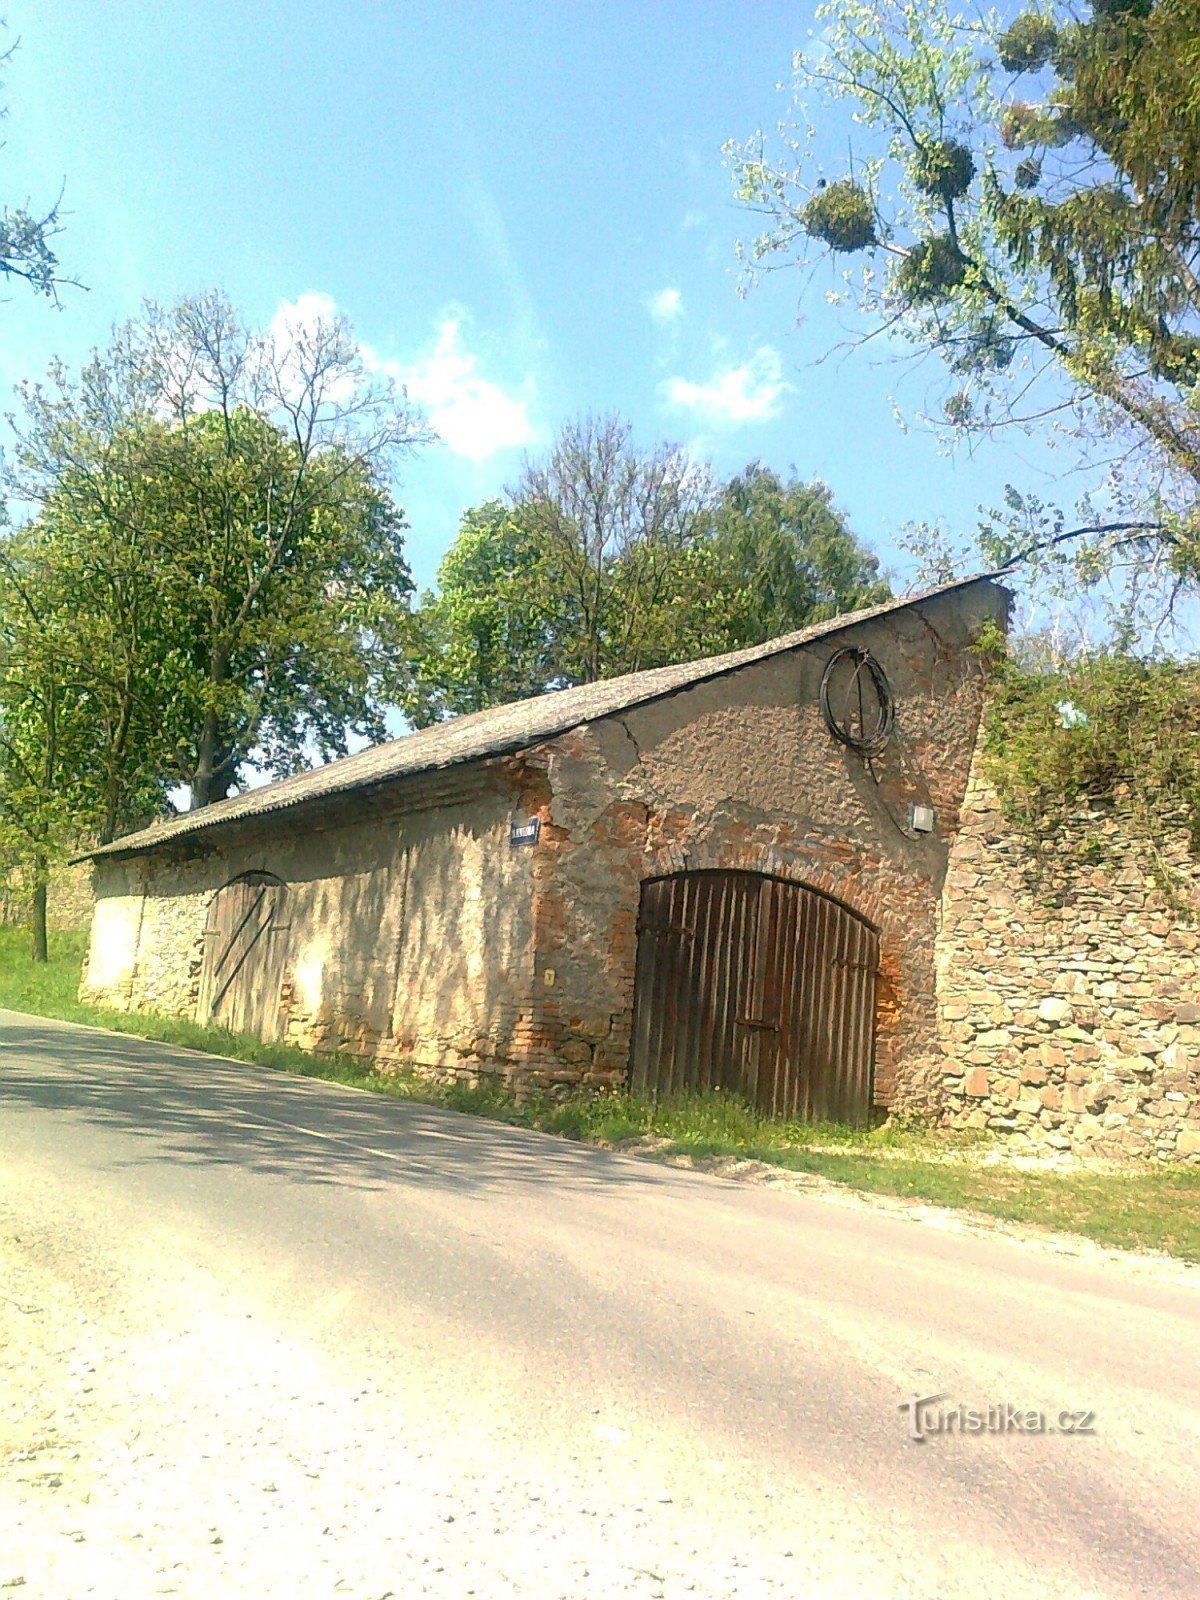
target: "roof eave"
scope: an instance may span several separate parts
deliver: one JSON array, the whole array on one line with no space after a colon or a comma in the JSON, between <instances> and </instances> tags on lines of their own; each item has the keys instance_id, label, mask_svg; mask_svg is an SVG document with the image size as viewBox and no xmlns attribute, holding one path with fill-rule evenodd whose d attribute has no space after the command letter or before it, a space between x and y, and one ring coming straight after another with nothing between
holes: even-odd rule
<instances>
[{"instance_id":1,"label":"roof eave","mask_svg":"<svg viewBox=\"0 0 1200 1600\"><path fill-rule=\"evenodd\" d=\"M448 771L521 753L584 724L602 721L627 709L662 701L775 656L821 644L845 629L851 629L977 584L989 584L1008 595L1010 591L998 580L1011 574L1011 567L958 579L904 599L831 619L810 637L796 638L789 634L759 646L709 659L720 665L685 682L648 690L644 695L634 695L619 708L604 709L589 717L573 716L524 738L507 738L484 751L476 751L405 772L355 778L316 793L299 793L255 809L222 816L206 815L204 809L196 813L194 824L181 818L170 819L156 837L152 828L140 830L72 858L73 864L89 860L127 858L210 833L272 817L297 808L337 800L348 795L391 786L428 773Z\"/></svg>"}]
</instances>

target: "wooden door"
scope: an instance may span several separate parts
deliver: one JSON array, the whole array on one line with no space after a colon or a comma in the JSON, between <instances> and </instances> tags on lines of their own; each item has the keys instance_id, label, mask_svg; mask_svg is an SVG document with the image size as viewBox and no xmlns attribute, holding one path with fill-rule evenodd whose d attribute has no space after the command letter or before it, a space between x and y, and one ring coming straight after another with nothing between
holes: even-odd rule
<instances>
[{"instance_id":1,"label":"wooden door","mask_svg":"<svg viewBox=\"0 0 1200 1600\"><path fill-rule=\"evenodd\" d=\"M198 1015L201 1022L210 1022L269 1041L280 1037L280 1002L288 931L285 884L269 873L246 873L220 889L211 903L205 931Z\"/></svg>"},{"instance_id":2,"label":"wooden door","mask_svg":"<svg viewBox=\"0 0 1200 1600\"><path fill-rule=\"evenodd\" d=\"M695 872L649 880L643 885L639 922L630 1082L636 1090L656 1095L713 1089L736 1093L770 1116L863 1123L870 1119L878 936L866 922L830 897L785 880L748 872Z\"/></svg>"}]
</instances>

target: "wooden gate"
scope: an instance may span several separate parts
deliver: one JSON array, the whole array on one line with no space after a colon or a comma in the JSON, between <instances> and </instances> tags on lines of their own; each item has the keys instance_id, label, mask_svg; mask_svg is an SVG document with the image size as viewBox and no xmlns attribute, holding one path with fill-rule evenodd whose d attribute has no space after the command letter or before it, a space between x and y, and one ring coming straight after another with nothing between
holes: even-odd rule
<instances>
[{"instance_id":1,"label":"wooden gate","mask_svg":"<svg viewBox=\"0 0 1200 1600\"><path fill-rule=\"evenodd\" d=\"M218 891L212 902L206 924L198 1010L199 1021L217 1023L236 1032L251 1034L270 1042L280 1035L280 997L287 944L286 887L277 877L263 871L241 875Z\"/></svg>"},{"instance_id":2,"label":"wooden gate","mask_svg":"<svg viewBox=\"0 0 1200 1600\"><path fill-rule=\"evenodd\" d=\"M653 1095L718 1088L738 1094L771 1116L864 1123L870 1118L878 935L864 920L828 896L785 880L750 872L701 871L648 880L643 884L639 919L631 1066L632 1087Z\"/></svg>"}]
</instances>

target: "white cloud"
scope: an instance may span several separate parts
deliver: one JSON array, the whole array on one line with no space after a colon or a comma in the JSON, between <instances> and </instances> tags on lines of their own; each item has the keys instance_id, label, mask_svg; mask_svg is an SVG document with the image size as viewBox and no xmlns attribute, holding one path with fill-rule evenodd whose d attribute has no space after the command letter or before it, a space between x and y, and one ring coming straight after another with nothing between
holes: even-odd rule
<instances>
[{"instance_id":1,"label":"white cloud","mask_svg":"<svg viewBox=\"0 0 1200 1600\"><path fill-rule=\"evenodd\" d=\"M293 300L280 302L268 330L270 337L282 344L291 343L297 335L310 334L320 325L336 322L339 314L337 304L330 295L319 292L307 292L299 295Z\"/></svg>"},{"instance_id":2,"label":"white cloud","mask_svg":"<svg viewBox=\"0 0 1200 1600\"><path fill-rule=\"evenodd\" d=\"M368 366L386 373L405 386L409 397L424 408L434 429L453 453L480 462L501 451L531 444L537 435L528 413L528 398L511 395L478 372L478 358L466 349L462 340L463 316L451 313L441 321L433 347L411 364L383 359L365 346L363 353ZM528 382L525 386L527 397L532 391Z\"/></svg>"},{"instance_id":3,"label":"white cloud","mask_svg":"<svg viewBox=\"0 0 1200 1600\"><path fill-rule=\"evenodd\" d=\"M453 453L479 463L501 451L533 443L537 436L527 410L535 390L528 379L518 394L511 394L478 372L478 357L466 348L463 336L466 314L459 310L449 310L439 322L432 346L410 362L385 357L368 345L358 346L366 371L389 377L405 388L411 400L423 409L436 432ZM332 296L314 290L280 303L267 331L285 382L291 351L321 326L336 322L342 313Z\"/></svg>"},{"instance_id":4,"label":"white cloud","mask_svg":"<svg viewBox=\"0 0 1200 1600\"><path fill-rule=\"evenodd\" d=\"M317 337L339 325L342 315L334 298L323 292L309 291L299 294L294 300L281 300L267 330L274 370L274 380L292 400L299 399L312 372L312 355ZM321 404L348 405L355 394L356 377L348 370L325 380L321 387Z\"/></svg>"},{"instance_id":5,"label":"white cloud","mask_svg":"<svg viewBox=\"0 0 1200 1600\"><path fill-rule=\"evenodd\" d=\"M693 411L710 425L732 426L748 422L767 421L779 414L781 398L791 387L782 379L782 366L778 351L763 345L743 364L718 371L707 383L698 383L679 377L670 378L662 385L662 391L669 404Z\"/></svg>"},{"instance_id":6,"label":"white cloud","mask_svg":"<svg viewBox=\"0 0 1200 1600\"><path fill-rule=\"evenodd\" d=\"M645 297L643 302L655 322L668 325L682 315L683 307L681 293L677 288L665 287L656 293Z\"/></svg>"}]
</instances>

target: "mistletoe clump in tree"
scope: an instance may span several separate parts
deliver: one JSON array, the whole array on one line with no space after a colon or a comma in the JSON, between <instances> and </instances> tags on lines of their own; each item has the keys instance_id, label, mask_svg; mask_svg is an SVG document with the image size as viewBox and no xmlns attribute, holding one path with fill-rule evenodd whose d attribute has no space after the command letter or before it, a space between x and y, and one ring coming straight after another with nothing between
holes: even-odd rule
<instances>
[{"instance_id":1,"label":"mistletoe clump in tree","mask_svg":"<svg viewBox=\"0 0 1200 1600\"><path fill-rule=\"evenodd\" d=\"M1102 490L1103 516L1086 504L1080 527L1013 489L1004 514L984 530L990 559L1069 557L1087 581L1122 567L1133 577L1127 594L1163 579L1168 599L1196 585L1200 570L1200 11L1192 0L1104 0L1082 14L1055 5L1001 17L957 14L941 0L833 0L818 11L819 37L793 60L799 117L781 125L778 145L761 136L727 148L741 199L764 214L767 227L745 252L752 270L833 258L844 270L839 293L854 297L872 332L886 328L943 357L949 373L941 420L961 434L1015 425L1066 427L1103 445L1117 465ZM852 151L830 172L825 153L848 148Z\"/></svg>"}]
</instances>

